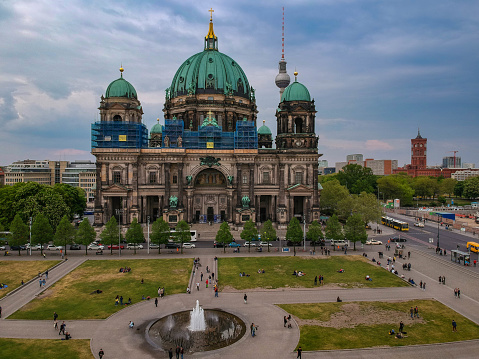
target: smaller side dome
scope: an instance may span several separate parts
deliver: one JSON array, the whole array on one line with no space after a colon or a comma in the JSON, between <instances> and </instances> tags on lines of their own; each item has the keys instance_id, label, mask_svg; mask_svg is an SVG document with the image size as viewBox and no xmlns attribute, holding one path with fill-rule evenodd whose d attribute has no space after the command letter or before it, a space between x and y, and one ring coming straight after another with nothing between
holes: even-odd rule
<instances>
[{"instance_id":1,"label":"smaller side dome","mask_svg":"<svg viewBox=\"0 0 479 359\"><path fill-rule=\"evenodd\" d=\"M285 90L281 98L281 102L288 101L306 101L310 102L311 101L311 97L307 87L297 81L297 72L294 73L295 77L295 81L288 86Z\"/></svg>"},{"instance_id":2,"label":"smaller side dome","mask_svg":"<svg viewBox=\"0 0 479 359\"><path fill-rule=\"evenodd\" d=\"M135 88L127 81L123 77L123 69L121 66L120 70L121 74L120 78L110 83L105 93L105 98L118 97L134 98L137 99L137 94Z\"/></svg>"},{"instance_id":3,"label":"smaller side dome","mask_svg":"<svg viewBox=\"0 0 479 359\"><path fill-rule=\"evenodd\" d=\"M150 132L150 134L157 134L162 133L163 127L161 124L160 126L159 119L157 119L157 123L153 126Z\"/></svg>"},{"instance_id":4,"label":"smaller side dome","mask_svg":"<svg viewBox=\"0 0 479 359\"><path fill-rule=\"evenodd\" d=\"M258 130L258 135L271 135L272 133L270 129L265 125L265 121L263 119L263 124Z\"/></svg>"}]
</instances>

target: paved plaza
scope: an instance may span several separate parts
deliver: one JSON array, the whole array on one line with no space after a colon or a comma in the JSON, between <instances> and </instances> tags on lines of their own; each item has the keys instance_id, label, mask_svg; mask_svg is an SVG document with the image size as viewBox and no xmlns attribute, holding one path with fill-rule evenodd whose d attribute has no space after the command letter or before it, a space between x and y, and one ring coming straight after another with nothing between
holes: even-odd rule
<instances>
[{"instance_id":1,"label":"paved plaza","mask_svg":"<svg viewBox=\"0 0 479 359\"><path fill-rule=\"evenodd\" d=\"M412 277L417 282L422 281L428 283L425 292L418 287L396 288L334 289L322 288L286 290L268 290L256 289L248 292L248 304L243 303L243 292L220 292L219 297L215 299L213 287L205 288L205 283L192 276L190 283L201 282L200 291L194 290L189 294L170 295L160 299L156 309L153 300L141 302L125 308L105 320L67 320L68 330L75 339L90 339L92 352L96 358L101 347L105 352L105 358L160 358L168 356L153 347L145 340L144 332L149 323L168 314L192 309L197 299L204 309L220 308L241 318L248 327L253 322L259 326L257 336L253 338L248 333L236 343L225 348L205 353L195 353L184 357L207 358L296 358L295 350L300 336L299 329L295 323L292 330L283 327L283 318L286 313L274 304L334 302L339 295L344 301L387 301L392 300L435 299L475 322L479 324L479 275L474 268L465 268L448 261L447 257L436 256L432 249L410 246L412 270L404 273L406 277ZM303 358L381 358L393 356L397 358L432 358L473 358L479 348L479 340L463 342L390 348L303 352ZM33 280L0 301L3 311L0 327L0 337L17 338L58 339L58 334L52 327L52 321L9 320L4 319L33 299L43 290ZM86 260L106 259L111 256L77 256L72 256L49 271L48 287L59 280ZM196 276L208 266L221 279L221 273L217 270L214 256L239 256L231 252L224 254L222 250L202 249L198 248L192 253L200 259L201 267ZM139 254L133 258L171 258L172 254ZM292 255L278 252L264 253L240 253L241 256ZM462 289L461 300L454 299L453 290L456 286ZM364 248L370 259L377 254L378 248ZM447 275L447 285L438 284L438 275ZM29 256L13 257L7 260L30 260ZM135 330L127 328L130 320L135 322ZM191 256L186 254L174 254L175 258ZM343 252L332 252L332 255L343 256ZM297 255L310 256L309 252L301 252ZM397 264L398 272L402 272L401 266ZM356 254L361 254L363 250L358 250Z\"/></svg>"}]
</instances>

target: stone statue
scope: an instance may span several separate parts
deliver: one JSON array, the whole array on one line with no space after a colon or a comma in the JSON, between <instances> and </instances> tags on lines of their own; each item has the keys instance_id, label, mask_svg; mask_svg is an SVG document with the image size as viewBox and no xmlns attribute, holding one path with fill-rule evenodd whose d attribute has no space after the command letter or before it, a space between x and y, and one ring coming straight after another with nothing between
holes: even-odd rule
<instances>
[{"instance_id":1,"label":"stone statue","mask_svg":"<svg viewBox=\"0 0 479 359\"><path fill-rule=\"evenodd\" d=\"M186 176L187 184L189 186L191 186L193 177L191 176Z\"/></svg>"},{"instance_id":2,"label":"stone statue","mask_svg":"<svg viewBox=\"0 0 479 359\"><path fill-rule=\"evenodd\" d=\"M177 140L177 147L182 147L182 138L180 135Z\"/></svg>"},{"instance_id":3,"label":"stone statue","mask_svg":"<svg viewBox=\"0 0 479 359\"><path fill-rule=\"evenodd\" d=\"M232 86L230 83L226 82L226 87L224 93L224 94L228 96L232 96L233 95L233 91Z\"/></svg>"},{"instance_id":4,"label":"stone statue","mask_svg":"<svg viewBox=\"0 0 479 359\"><path fill-rule=\"evenodd\" d=\"M250 200L248 196L243 196L241 202L242 200L242 204L243 208L249 208Z\"/></svg>"},{"instance_id":5,"label":"stone statue","mask_svg":"<svg viewBox=\"0 0 479 359\"><path fill-rule=\"evenodd\" d=\"M169 206L172 208L176 208L178 204L178 198L175 196L171 196L169 199Z\"/></svg>"},{"instance_id":6,"label":"stone statue","mask_svg":"<svg viewBox=\"0 0 479 359\"><path fill-rule=\"evenodd\" d=\"M164 145L165 147L169 147L169 137L166 135L164 139Z\"/></svg>"},{"instance_id":7,"label":"stone statue","mask_svg":"<svg viewBox=\"0 0 479 359\"><path fill-rule=\"evenodd\" d=\"M254 101L255 99L255 90L251 85L251 100Z\"/></svg>"},{"instance_id":8,"label":"stone statue","mask_svg":"<svg viewBox=\"0 0 479 359\"><path fill-rule=\"evenodd\" d=\"M235 177L231 176L227 176L229 186L230 185L234 184L233 183L233 178Z\"/></svg>"},{"instance_id":9,"label":"stone statue","mask_svg":"<svg viewBox=\"0 0 479 359\"><path fill-rule=\"evenodd\" d=\"M169 98L170 92L170 88L167 88L165 91L165 99L168 100Z\"/></svg>"}]
</instances>

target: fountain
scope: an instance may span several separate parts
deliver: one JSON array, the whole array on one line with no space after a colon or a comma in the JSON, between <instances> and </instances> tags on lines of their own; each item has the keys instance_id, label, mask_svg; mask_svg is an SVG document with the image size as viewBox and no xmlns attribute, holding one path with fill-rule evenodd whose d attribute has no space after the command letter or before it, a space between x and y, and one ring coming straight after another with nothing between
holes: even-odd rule
<instances>
[{"instance_id":1,"label":"fountain","mask_svg":"<svg viewBox=\"0 0 479 359\"><path fill-rule=\"evenodd\" d=\"M186 311L174 313L152 322L148 327L146 333L147 341L155 347L167 350L172 347L180 346L183 347L186 353L190 353L214 350L228 346L239 340L246 333L246 327L244 323L241 319L234 315L218 309L202 309L197 299L195 308L191 311Z\"/></svg>"},{"instance_id":2,"label":"fountain","mask_svg":"<svg viewBox=\"0 0 479 359\"><path fill-rule=\"evenodd\" d=\"M206 324L204 312L203 308L201 308L199 304L199 300L197 300L196 303L196 307L191 311L190 316L190 324L188 328L191 332L205 331L206 328Z\"/></svg>"}]
</instances>

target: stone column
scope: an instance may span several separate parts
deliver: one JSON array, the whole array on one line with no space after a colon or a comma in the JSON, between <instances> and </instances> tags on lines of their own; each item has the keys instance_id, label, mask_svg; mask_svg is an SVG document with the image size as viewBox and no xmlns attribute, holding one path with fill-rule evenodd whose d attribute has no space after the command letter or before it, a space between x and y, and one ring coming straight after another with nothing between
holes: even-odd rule
<instances>
[{"instance_id":1,"label":"stone column","mask_svg":"<svg viewBox=\"0 0 479 359\"><path fill-rule=\"evenodd\" d=\"M255 207L255 203L254 188L255 184L254 175L254 164L249 164L249 197L251 201L250 206L250 208L254 208Z\"/></svg>"},{"instance_id":2,"label":"stone column","mask_svg":"<svg viewBox=\"0 0 479 359\"><path fill-rule=\"evenodd\" d=\"M241 198L242 200L242 174L241 165L237 165L237 174L236 178L237 184L237 207L241 207L242 205Z\"/></svg>"},{"instance_id":3,"label":"stone column","mask_svg":"<svg viewBox=\"0 0 479 359\"><path fill-rule=\"evenodd\" d=\"M279 167L280 168L279 173L279 206L281 207L285 207L286 204L285 199L285 166L284 164L280 164Z\"/></svg>"},{"instance_id":4,"label":"stone column","mask_svg":"<svg viewBox=\"0 0 479 359\"><path fill-rule=\"evenodd\" d=\"M184 182L183 177L183 163L179 163L178 166L178 206L179 208L183 207L183 186Z\"/></svg>"},{"instance_id":5,"label":"stone column","mask_svg":"<svg viewBox=\"0 0 479 359\"><path fill-rule=\"evenodd\" d=\"M169 205L168 200L169 202L170 194L170 163L166 163L165 166L165 193L166 201L167 201L166 205Z\"/></svg>"}]
</instances>

